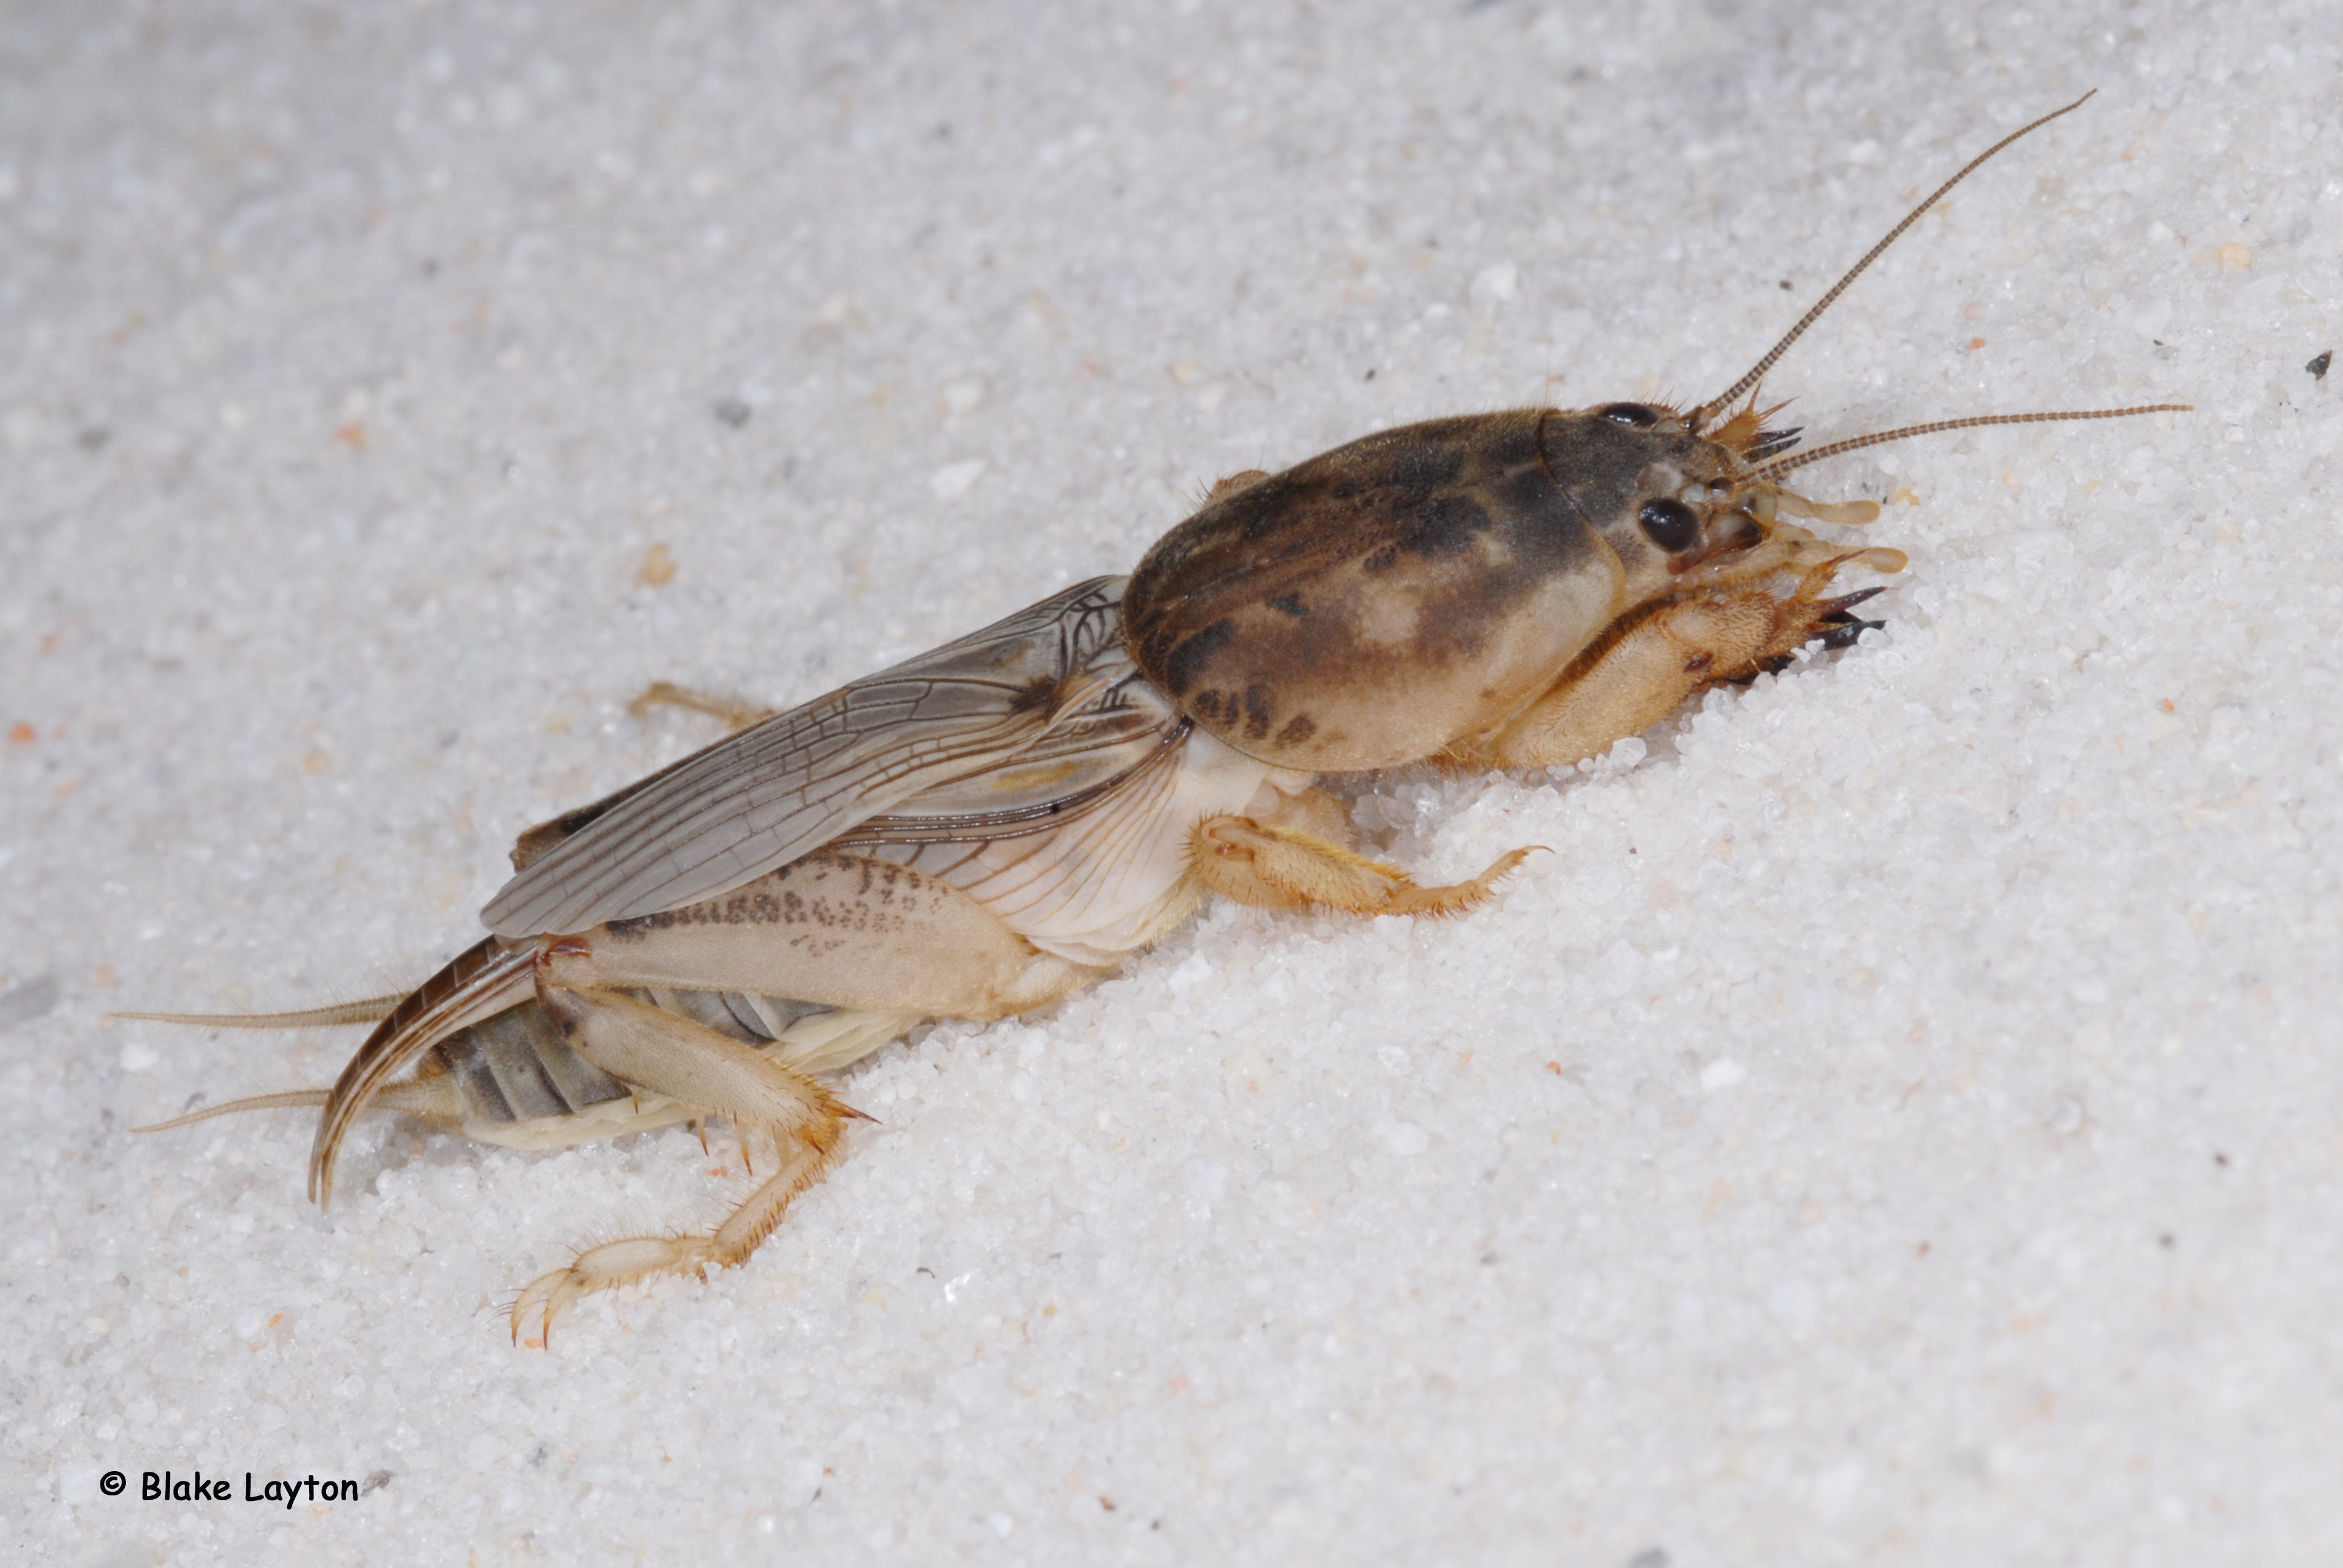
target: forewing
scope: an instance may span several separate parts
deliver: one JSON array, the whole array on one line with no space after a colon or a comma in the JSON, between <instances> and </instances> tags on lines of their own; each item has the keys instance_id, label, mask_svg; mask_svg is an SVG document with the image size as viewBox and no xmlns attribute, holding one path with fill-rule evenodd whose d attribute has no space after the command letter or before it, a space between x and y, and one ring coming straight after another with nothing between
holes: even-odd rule
<instances>
[{"instance_id":1,"label":"forewing","mask_svg":"<svg viewBox=\"0 0 2343 1568\"><path fill-rule=\"evenodd\" d=\"M1049 831L1121 797L1140 776L1173 759L1190 728L1164 697L1140 674L1120 639L1100 648L1078 672L1083 697L1067 704L1047 729L1011 758L924 791L857 824L833 842L841 844L980 841Z\"/></svg>"},{"instance_id":2,"label":"forewing","mask_svg":"<svg viewBox=\"0 0 2343 1568\"><path fill-rule=\"evenodd\" d=\"M866 819L927 791L1009 763L1063 726L1069 708L1088 708L1101 693L1082 674L1097 655L1118 647L1121 578L1086 581L953 643L860 680L711 746L620 795L566 838L536 854L483 910L484 923L505 939L582 930L609 920L655 913L719 896L819 849Z\"/></svg>"}]
</instances>

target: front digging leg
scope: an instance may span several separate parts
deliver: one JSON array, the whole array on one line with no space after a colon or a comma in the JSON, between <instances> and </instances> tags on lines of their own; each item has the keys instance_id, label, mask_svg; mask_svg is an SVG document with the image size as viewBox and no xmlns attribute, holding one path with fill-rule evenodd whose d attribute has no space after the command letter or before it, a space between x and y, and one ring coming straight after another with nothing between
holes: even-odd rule
<instances>
[{"instance_id":1,"label":"front digging leg","mask_svg":"<svg viewBox=\"0 0 2343 1568\"><path fill-rule=\"evenodd\" d=\"M1455 759L1492 767L1534 768L1574 763L1601 753L1620 739L1642 733L1705 687L1749 678L1775 667L1810 641L1835 648L1850 646L1861 630L1881 623L1860 621L1851 608L1883 590L1875 588L1823 599L1835 569L1862 552L1826 559L1807 570L1787 598L1765 587L1725 584L1660 608L1581 663L1492 739L1455 749Z\"/></svg>"},{"instance_id":2,"label":"front digging leg","mask_svg":"<svg viewBox=\"0 0 2343 1568\"><path fill-rule=\"evenodd\" d=\"M843 1120L860 1116L815 1082L742 1043L699 1023L612 990L564 984L561 970L581 956L584 944L573 939L548 943L536 960L537 1000L570 1047L609 1075L634 1088L732 1118L744 1141L752 1124L768 1128L781 1150L780 1168L711 1232L679 1236L628 1238L586 1249L567 1266L539 1276L521 1292L512 1306L511 1329L516 1343L531 1312L541 1314L540 1342L549 1343L550 1322L569 1302L583 1295L664 1273L699 1274L710 1264L725 1268L744 1261L779 1222L793 1198L824 1176L836 1153Z\"/></svg>"}]
</instances>

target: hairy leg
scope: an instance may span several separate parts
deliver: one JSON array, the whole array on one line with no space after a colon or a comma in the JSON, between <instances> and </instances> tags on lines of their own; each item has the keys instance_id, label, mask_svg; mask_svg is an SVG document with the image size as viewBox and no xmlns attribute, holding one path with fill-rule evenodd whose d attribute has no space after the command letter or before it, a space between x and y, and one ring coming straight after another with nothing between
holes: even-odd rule
<instances>
[{"instance_id":1,"label":"hairy leg","mask_svg":"<svg viewBox=\"0 0 2343 1568\"><path fill-rule=\"evenodd\" d=\"M1723 586L1662 608L1567 673L1564 679L1489 740L1460 751L1459 760L1497 767L1544 767L1575 762L1600 753L1620 739L1638 734L1661 719L1694 693L1720 682L1746 679L1777 664L1811 641L1844 647L1868 625L1852 615L1852 607L1880 590L1821 598L1844 556L1812 568L1787 597L1762 587Z\"/></svg>"},{"instance_id":2,"label":"hairy leg","mask_svg":"<svg viewBox=\"0 0 2343 1568\"><path fill-rule=\"evenodd\" d=\"M560 983L554 960L557 943L538 963L538 1000L570 1047L620 1082L732 1118L743 1133L753 1124L769 1131L780 1148L780 1168L721 1224L709 1232L663 1237L632 1237L588 1248L566 1266L540 1276L522 1291L512 1307L511 1328L516 1342L532 1312L541 1318L541 1338L548 1339L552 1320L577 1297L664 1273L697 1274L709 1266L728 1267L744 1261L779 1224L790 1201L824 1174L835 1155L844 1119L858 1115L820 1085L743 1043L689 1019L615 991L570 988Z\"/></svg>"},{"instance_id":3,"label":"hairy leg","mask_svg":"<svg viewBox=\"0 0 2343 1568\"><path fill-rule=\"evenodd\" d=\"M1509 851L1469 882L1430 888L1418 886L1402 868L1371 859L1314 833L1238 816L1220 816L1199 824L1192 839L1192 875L1211 890L1249 905L1274 909L1317 907L1362 915L1461 913L1490 900L1499 884L1532 851L1530 847Z\"/></svg>"}]
</instances>

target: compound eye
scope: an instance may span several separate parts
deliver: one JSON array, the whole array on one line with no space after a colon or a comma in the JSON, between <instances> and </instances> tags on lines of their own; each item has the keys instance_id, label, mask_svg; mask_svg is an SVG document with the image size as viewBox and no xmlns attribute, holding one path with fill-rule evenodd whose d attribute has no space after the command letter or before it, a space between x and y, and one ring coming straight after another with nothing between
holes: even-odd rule
<instances>
[{"instance_id":1,"label":"compound eye","mask_svg":"<svg viewBox=\"0 0 2343 1568\"><path fill-rule=\"evenodd\" d=\"M1671 554L1678 554L1691 548L1699 538L1701 528L1699 518L1690 507L1674 498L1659 498L1644 503L1638 513L1638 523L1654 545Z\"/></svg>"},{"instance_id":2,"label":"compound eye","mask_svg":"<svg viewBox=\"0 0 2343 1568\"><path fill-rule=\"evenodd\" d=\"M1605 406L1598 410L1599 417L1615 423L1636 428L1647 428L1655 425L1660 417L1658 411L1650 407L1635 403L1621 402Z\"/></svg>"}]
</instances>

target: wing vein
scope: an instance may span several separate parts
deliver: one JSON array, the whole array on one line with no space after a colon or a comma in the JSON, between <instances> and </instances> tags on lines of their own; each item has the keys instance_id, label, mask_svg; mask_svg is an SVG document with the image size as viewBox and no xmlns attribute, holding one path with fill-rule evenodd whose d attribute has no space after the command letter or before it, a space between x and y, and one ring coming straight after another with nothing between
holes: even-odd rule
<instances>
[{"instance_id":1,"label":"wing vein","mask_svg":"<svg viewBox=\"0 0 2343 1568\"><path fill-rule=\"evenodd\" d=\"M865 819L1013 764L1029 747L1052 756L1108 751L1161 726L1162 717L1122 701L1127 658L1117 636L1121 578L1085 581L951 644L860 680L717 744L602 803L572 831L530 859L482 911L489 929L508 939L575 930L717 897L835 840ZM1068 766L1088 789L1098 772L1077 755Z\"/></svg>"}]
</instances>

